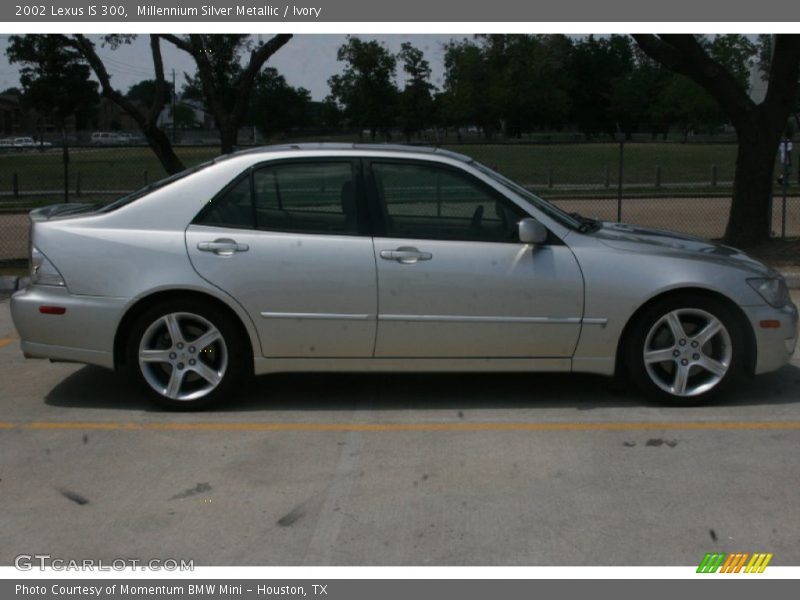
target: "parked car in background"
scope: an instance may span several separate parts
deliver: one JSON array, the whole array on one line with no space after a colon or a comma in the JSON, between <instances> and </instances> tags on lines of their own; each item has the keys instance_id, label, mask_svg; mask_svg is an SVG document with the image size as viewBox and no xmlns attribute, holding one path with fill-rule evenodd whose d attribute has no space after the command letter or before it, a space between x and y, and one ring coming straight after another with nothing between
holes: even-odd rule
<instances>
[{"instance_id":1,"label":"parked car in background","mask_svg":"<svg viewBox=\"0 0 800 600\"><path fill-rule=\"evenodd\" d=\"M236 393L244 375L288 371L556 371L630 376L640 389L668 403L688 404L706 400L728 388L740 375L770 372L787 363L796 346L798 315L781 274L736 249L677 233L592 219L565 212L469 157L438 149L348 144L263 147L222 157L146 187L107 206L67 204L38 209L31 212L31 285L13 296L10 309L26 356L88 363L132 373L155 399L169 408L198 408Z\"/></svg>"},{"instance_id":2,"label":"parked car in background","mask_svg":"<svg viewBox=\"0 0 800 600\"><path fill-rule=\"evenodd\" d=\"M37 144L32 137L15 137L12 141L15 148L23 149L26 148L35 148Z\"/></svg>"},{"instance_id":3,"label":"parked car in background","mask_svg":"<svg viewBox=\"0 0 800 600\"><path fill-rule=\"evenodd\" d=\"M142 144L146 141L143 136L139 134L128 132L122 132L118 134L120 139L120 143L130 145L137 145Z\"/></svg>"},{"instance_id":4,"label":"parked car in background","mask_svg":"<svg viewBox=\"0 0 800 600\"><path fill-rule=\"evenodd\" d=\"M121 134L114 132L93 132L91 136L91 141L92 145L116 145L125 143Z\"/></svg>"},{"instance_id":5,"label":"parked car in background","mask_svg":"<svg viewBox=\"0 0 800 600\"><path fill-rule=\"evenodd\" d=\"M43 148L48 148L52 147L52 143L44 141L37 141L32 137L16 137L12 139L13 148L20 150Z\"/></svg>"}]
</instances>

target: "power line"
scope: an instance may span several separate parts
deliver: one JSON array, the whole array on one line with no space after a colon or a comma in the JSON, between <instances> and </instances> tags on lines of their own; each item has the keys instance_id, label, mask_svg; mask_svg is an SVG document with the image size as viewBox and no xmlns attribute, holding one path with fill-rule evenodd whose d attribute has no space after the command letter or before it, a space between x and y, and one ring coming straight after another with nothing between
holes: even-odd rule
<instances>
[{"instance_id":1,"label":"power line","mask_svg":"<svg viewBox=\"0 0 800 600\"><path fill-rule=\"evenodd\" d=\"M98 53L98 55L105 64L113 68L114 70L123 72L129 74L144 76L154 76L153 72L142 67L137 67L112 58L102 54Z\"/></svg>"}]
</instances>

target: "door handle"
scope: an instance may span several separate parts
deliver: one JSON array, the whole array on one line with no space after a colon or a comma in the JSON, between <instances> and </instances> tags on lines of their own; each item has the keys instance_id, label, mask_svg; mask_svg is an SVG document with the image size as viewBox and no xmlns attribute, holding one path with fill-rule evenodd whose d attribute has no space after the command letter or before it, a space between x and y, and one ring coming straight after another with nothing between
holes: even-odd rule
<instances>
[{"instance_id":1,"label":"door handle","mask_svg":"<svg viewBox=\"0 0 800 600\"><path fill-rule=\"evenodd\" d=\"M432 260L432 254L428 252L422 252L413 247L401 247L394 250L383 250L379 253L381 258L387 260L394 260L403 264L412 264L421 261Z\"/></svg>"},{"instance_id":2,"label":"door handle","mask_svg":"<svg viewBox=\"0 0 800 600\"><path fill-rule=\"evenodd\" d=\"M237 243L235 240L226 238L222 238L212 241L207 241L199 242L197 245L198 250L208 252L212 252L220 256L230 256L237 252L244 252L249 250L249 245Z\"/></svg>"}]
</instances>

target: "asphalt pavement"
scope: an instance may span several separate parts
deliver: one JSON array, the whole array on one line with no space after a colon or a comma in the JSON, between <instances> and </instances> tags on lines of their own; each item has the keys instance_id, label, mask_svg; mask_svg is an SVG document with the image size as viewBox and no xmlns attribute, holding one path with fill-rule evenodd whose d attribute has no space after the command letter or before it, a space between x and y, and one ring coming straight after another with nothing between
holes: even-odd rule
<instances>
[{"instance_id":1,"label":"asphalt pavement","mask_svg":"<svg viewBox=\"0 0 800 600\"><path fill-rule=\"evenodd\" d=\"M800 565L800 356L776 373L746 380L718 404L694 409L656 406L630 391L619 391L601 377L571 375L279 375L258 377L218 410L196 414L159 413L126 379L98 368L23 359L5 300L0 305L0 565L11 565L16 555L42 553L65 559L191 559L200 565L697 565L706 552L772 552L772 565Z\"/></svg>"}]
</instances>

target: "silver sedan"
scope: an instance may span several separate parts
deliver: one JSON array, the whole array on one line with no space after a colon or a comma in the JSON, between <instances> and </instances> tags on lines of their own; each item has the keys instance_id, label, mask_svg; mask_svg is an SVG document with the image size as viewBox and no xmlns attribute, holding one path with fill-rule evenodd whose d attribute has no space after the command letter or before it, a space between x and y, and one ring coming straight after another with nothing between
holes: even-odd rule
<instances>
[{"instance_id":1,"label":"silver sedan","mask_svg":"<svg viewBox=\"0 0 800 600\"><path fill-rule=\"evenodd\" d=\"M151 185L106 206L56 205L31 212L32 285L12 296L12 313L26 356L87 363L132 373L155 399L168 408L200 408L235 393L244 375L291 371L566 371L628 376L645 392L672 403L695 403L720 393L740 374L759 374L777 369L788 362L796 344L798 314L780 274L736 249L666 231L599 221L565 212L468 157L436 149L348 145L266 147L223 157Z\"/></svg>"}]
</instances>

